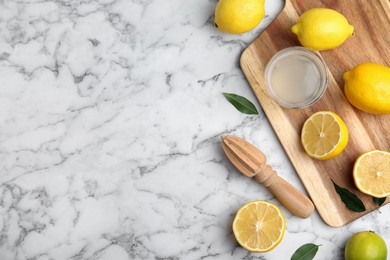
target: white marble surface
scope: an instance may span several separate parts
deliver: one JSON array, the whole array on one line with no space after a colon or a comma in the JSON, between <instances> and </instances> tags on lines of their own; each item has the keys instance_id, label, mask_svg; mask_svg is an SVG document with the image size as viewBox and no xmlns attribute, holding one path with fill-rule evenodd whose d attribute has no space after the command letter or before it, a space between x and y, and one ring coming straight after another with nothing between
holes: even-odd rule
<instances>
[{"instance_id":1,"label":"white marble surface","mask_svg":"<svg viewBox=\"0 0 390 260\"><path fill-rule=\"evenodd\" d=\"M116 259L288 259L300 245L311 242L322 245L315 259L341 259L346 241L354 232L370 229L380 233L390 246L389 207L385 207L341 228L332 228L323 223L317 213L305 220L293 216L282 207L287 220L287 231L281 244L271 252L263 254L251 254L239 247L232 234L231 223L237 209L249 200L263 199L278 203L265 188L237 173L220 149L220 134L232 134L243 137L264 151L270 163L283 177L301 190L302 185L259 106L260 116L247 116L239 113L223 97L222 92L233 92L256 100L239 67L239 57L244 48L251 42L278 12L282 5L281 0L266 0L267 17L258 28L244 35L228 35L220 32L211 25L216 0L54 0L2 0L0 6L0 259Z\"/></svg>"}]
</instances>

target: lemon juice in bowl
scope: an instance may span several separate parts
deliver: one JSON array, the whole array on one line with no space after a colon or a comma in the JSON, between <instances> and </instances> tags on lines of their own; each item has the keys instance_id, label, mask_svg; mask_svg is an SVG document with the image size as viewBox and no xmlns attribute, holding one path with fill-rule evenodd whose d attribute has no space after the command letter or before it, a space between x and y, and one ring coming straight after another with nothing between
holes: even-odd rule
<instances>
[{"instance_id":1,"label":"lemon juice in bowl","mask_svg":"<svg viewBox=\"0 0 390 260\"><path fill-rule=\"evenodd\" d=\"M271 97L280 105L287 108L303 108L312 105L321 98L327 88L328 78L328 74L326 65L322 58L315 52L303 47L291 47L284 49L274 55L266 66L265 77L266 88L269 95Z\"/></svg>"}]
</instances>

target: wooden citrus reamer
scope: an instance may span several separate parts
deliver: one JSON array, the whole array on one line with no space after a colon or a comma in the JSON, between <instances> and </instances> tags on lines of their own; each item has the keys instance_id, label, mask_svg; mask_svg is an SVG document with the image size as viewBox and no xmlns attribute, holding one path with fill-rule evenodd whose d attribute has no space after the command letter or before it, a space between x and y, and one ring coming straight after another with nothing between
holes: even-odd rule
<instances>
[{"instance_id":1,"label":"wooden citrus reamer","mask_svg":"<svg viewBox=\"0 0 390 260\"><path fill-rule=\"evenodd\" d=\"M234 166L244 175L248 177L254 177L257 182L264 185L292 214L302 218L306 218L310 216L314 210L314 206L310 199L286 181L277 175L277 174L272 168L272 167L266 164L266 157L261 151L251 144L238 137L229 135L229 136L222 136L222 146L225 153Z\"/></svg>"}]
</instances>

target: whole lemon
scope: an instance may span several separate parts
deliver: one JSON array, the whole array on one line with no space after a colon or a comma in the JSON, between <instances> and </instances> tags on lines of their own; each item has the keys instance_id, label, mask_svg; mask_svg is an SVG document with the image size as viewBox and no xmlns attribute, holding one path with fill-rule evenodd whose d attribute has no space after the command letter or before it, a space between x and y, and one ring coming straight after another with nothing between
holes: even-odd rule
<instances>
[{"instance_id":1,"label":"whole lemon","mask_svg":"<svg viewBox=\"0 0 390 260\"><path fill-rule=\"evenodd\" d=\"M221 0L216 4L215 15L215 24L219 30L229 33L234 34L240 34L251 30L257 26L264 17L265 13L264 4L265 0Z\"/></svg>"},{"instance_id":2,"label":"whole lemon","mask_svg":"<svg viewBox=\"0 0 390 260\"><path fill-rule=\"evenodd\" d=\"M362 231L364 232L359 232L353 235L348 241L345 248L345 260L387 260L387 249L385 241L381 237L375 233L371 231Z\"/></svg>"},{"instance_id":3,"label":"whole lemon","mask_svg":"<svg viewBox=\"0 0 390 260\"><path fill-rule=\"evenodd\" d=\"M344 73L343 77L345 82L344 91L347 98L352 105L366 112L376 114L390 114L390 68L385 66L373 63L363 63Z\"/></svg>"},{"instance_id":4,"label":"whole lemon","mask_svg":"<svg viewBox=\"0 0 390 260\"><path fill-rule=\"evenodd\" d=\"M339 46L354 33L354 27L348 23L347 19L341 14L334 10L325 8L313 8L303 13L299 18L296 24L291 27L292 32L298 36L298 40L303 46L313 50L328 50Z\"/></svg>"}]
</instances>

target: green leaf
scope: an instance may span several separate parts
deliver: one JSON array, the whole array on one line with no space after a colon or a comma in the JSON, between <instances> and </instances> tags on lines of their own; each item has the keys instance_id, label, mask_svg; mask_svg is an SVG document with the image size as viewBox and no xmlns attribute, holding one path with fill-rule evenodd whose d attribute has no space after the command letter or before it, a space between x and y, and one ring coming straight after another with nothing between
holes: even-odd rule
<instances>
[{"instance_id":1,"label":"green leaf","mask_svg":"<svg viewBox=\"0 0 390 260\"><path fill-rule=\"evenodd\" d=\"M294 253L291 258L291 260L309 260L313 259L317 252L319 247L319 245L311 244L313 243L307 243L309 244L305 244L298 248Z\"/></svg>"},{"instance_id":2,"label":"green leaf","mask_svg":"<svg viewBox=\"0 0 390 260\"><path fill-rule=\"evenodd\" d=\"M333 183L335 188L341 199L347 207L349 209L355 212L362 212L366 210L366 209L363 203L355 194L351 192L346 189L339 186L332 180Z\"/></svg>"},{"instance_id":3,"label":"green leaf","mask_svg":"<svg viewBox=\"0 0 390 260\"><path fill-rule=\"evenodd\" d=\"M258 114L258 112L256 108L253 103L252 103L247 99L244 97L231 93L223 93L223 94L228 101L239 111L245 114L250 114L250 115L254 114Z\"/></svg>"},{"instance_id":4,"label":"green leaf","mask_svg":"<svg viewBox=\"0 0 390 260\"><path fill-rule=\"evenodd\" d=\"M373 197L374 201L377 206L381 206L386 200L386 197L383 198L379 198Z\"/></svg>"}]
</instances>

